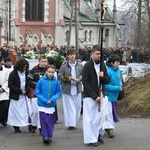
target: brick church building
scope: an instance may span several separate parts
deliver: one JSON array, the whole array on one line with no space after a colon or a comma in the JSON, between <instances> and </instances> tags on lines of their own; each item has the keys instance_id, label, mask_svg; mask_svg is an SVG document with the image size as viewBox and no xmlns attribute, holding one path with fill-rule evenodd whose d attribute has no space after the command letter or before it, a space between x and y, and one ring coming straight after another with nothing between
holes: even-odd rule
<instances>
[{"instance_id":1,"label":"brick church building","mask_svg":"<svg viewBox=\"0 0 150 150\"><path fill-rule=\"evenodd\" d=\"M56 45L59 47L62 45L67 45L68 41L69 29L71 20L70 18L72 10L71 0L9 0L6 2L0 1L0 6L6 9L0 9L0 18L2 18L3 23L0 27L1 39L0 38L1 44L6 43L10 45L16 45L16 46L28 44L29 45ZM78 0L78 31L78 38L79 46L83 47L86 46L91 46L98 43L99 39L99 29L100 24L97 20L97 15L96 13L99 8L97 8L99 0ZM106 15L106 20L107 20L104 24L105 28L104 29L104 38L103 42L104 47L117 47L121 46L120 29L118 25L113 18L109 10ZM71 45L75 45L75 13L74 13L72 21L71 40Z\"/></svg>"}]
</instances>

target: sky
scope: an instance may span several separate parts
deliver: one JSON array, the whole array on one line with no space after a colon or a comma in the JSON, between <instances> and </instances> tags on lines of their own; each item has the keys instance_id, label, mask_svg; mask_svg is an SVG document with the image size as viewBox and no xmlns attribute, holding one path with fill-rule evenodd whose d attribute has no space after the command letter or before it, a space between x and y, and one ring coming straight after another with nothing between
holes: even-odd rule
<instances>
[{"instance_id":1,"label":"sky","mask_svg":"<svg viewBox=\"0 0 150 150\"><path fill-rule=\"evenodd\" d=\"M106 0L108 7L112 10L113 9L114 1L115 0ZM122 1L124 0L116 0L116 6L118 10L119 10L119 9L124 2Z\"/></svg>"}]
</instances>

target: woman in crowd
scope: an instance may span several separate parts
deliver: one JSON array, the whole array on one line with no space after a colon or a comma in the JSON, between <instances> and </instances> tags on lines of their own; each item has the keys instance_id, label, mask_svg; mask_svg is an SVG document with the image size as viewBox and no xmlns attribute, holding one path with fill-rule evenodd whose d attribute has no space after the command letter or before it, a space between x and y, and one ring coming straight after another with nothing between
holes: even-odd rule
<instances>
[{"instance_id":1,"label":"woman in crowd","mask_svg":"<svg viewBox=\"0 0 150 150\"><path fill-rule=\"evenodd\" d=\"M14 70L10 73L8 81L8 85L10 89L10 93L9 95L10 101L10 105L8 115L8 120L7 124L8 124L14 127L15 132L18 133L22 132L20 129L20 127L24 126L28 126L30 124L28 118L29 120L30 112L30 104L28 100L28 91L29 93L27 78L28 71L29 65L27 60L23 58L19 60L18 60L14 67Z\"/></svg>"}]
</instances>

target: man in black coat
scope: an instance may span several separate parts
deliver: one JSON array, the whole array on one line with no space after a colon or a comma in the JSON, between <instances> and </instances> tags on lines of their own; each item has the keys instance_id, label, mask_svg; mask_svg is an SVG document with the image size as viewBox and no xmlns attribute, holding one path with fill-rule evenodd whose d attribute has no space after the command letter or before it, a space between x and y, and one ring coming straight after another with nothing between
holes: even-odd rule
<instances>
[{"instance_id":1,"label":"man in black coat","mask_svg":"<svg viewBox=\"0 0 150 150\"><path fill-rule=\"evenodd\" d=\"M107 72L106 67L104 63L101 64L102 66L102 71L100 71L100 56L101 53L100 48L98 45L94 45L92 50L92 54L90 60L85 64L83 68L82 79L83 84L84 88L83 110L83 126L84 140L84 144L88 144L92 146L98 146L99 144L99 142L103 142L100 135L101 135L103 131L102 128L104 122L106 118L107 107L108 100L106 95L105 88L104 84L108 84L109 82L109 78ZM100 112L99 110L98 106L99 108L100 106Z\"/></svg>"}]
</instances>

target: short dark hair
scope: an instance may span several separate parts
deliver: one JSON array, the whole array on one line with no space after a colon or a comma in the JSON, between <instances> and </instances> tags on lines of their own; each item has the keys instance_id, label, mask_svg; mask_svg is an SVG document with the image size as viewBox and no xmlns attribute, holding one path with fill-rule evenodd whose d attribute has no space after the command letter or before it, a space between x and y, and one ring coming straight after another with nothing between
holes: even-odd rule
<instances>
[{"instance_id":1,"label":"short dark hair","mask_svg":"<svg viewBox=\"0 0 150 150\"><path fill-rule=\"evenodd\" d=\"M48 70L50 68L55 69L55 66L51 64L52 65L48 64L50 65L47 65L46 70Z\"/></svg>"},{"instance_id":2,"label":"short dark hair","mask_svg":"<svg viewBox=\"0 0 150 150\"><path fill-rule=\"evenodd\" d=\"M101 49L99 45L93 45L92 52L99 51L101 51Z\"/></svg>"},{"instance_id":3,"label":"short dark hair","mask_svg":"<svg viewBox=\"0 0 150 150\"><path fill-rule=\"evenodd\" d=\"M116 61L120 61L120 57L118 55L114 54L112 54L109 58L108 62L111 63L111 62L114 63Z\"/></svg>"},{"instance_id":4,"label":"short dark hair","mask_svg":"<svg viewBox=\"0 0 150 150\"><path fill-rule=\"evenodd\" d=\"M75 49L71 48L70 47L67 51L67 56L71 54L76 54L76 53Z\"/></svg>"},{"instance_id":5,"label":"short dark hair","mask_svg":"<svg viewBox=\"0 0 150 150\"><path fill-rule=\"evenodd\" d=\"M4 60L4 62L10 62L12 60L8 57L7 56Z\"/></svg>"},{"instance_id":6,"label":"short dark hair","mask_svg":"<svg viewBox=\"0 0 150 150\"><path fill-rule=\"evenodd\" d=\"M46 59L48 58L44 55L42 55L41 57L40 55L39 61L42 59Z\"/></svg>"}]
</instances>

